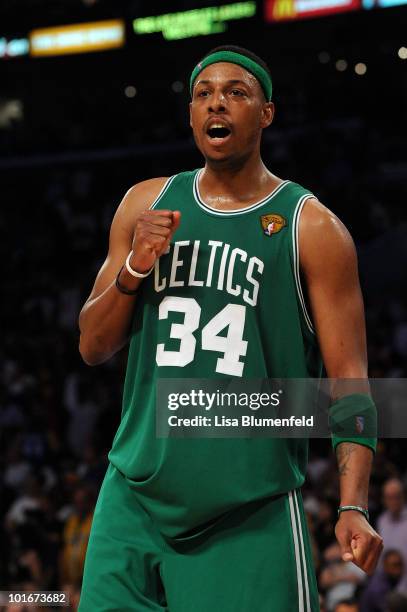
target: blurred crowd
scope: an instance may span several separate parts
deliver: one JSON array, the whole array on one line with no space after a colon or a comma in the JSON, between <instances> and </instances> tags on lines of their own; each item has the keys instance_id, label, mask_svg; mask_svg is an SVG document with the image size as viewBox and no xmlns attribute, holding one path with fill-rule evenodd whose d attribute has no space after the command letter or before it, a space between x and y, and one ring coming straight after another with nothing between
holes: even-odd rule
<instances>
[{"instance_id":1,"label":"blurred crowd","mask_svg":"<svg viewBox=\"0 0 407 612\"><path fill-rule=\"evenodd\" d=\"M99 368L89 368L82 363L78 351L78 315L106 253L109 228L114 211L125 191L137 180L189 168L196 158L192 151L182 156L93 161L1 171L3 204L0 220L0 251L3 264L0 321L2 329L0 391L0 590L64 590L70 594L71 609L75 611L80 592L82 571L94 505L107 465L107 454L119 421L126 350ZM323 171L317 166L313 151L303 156L310 128L290 133L272 132L266 139L264 157L276 173L306 184L349 225L357 245L365 296L371 377L407 377L407 302L402 290L406 272L407 221L403 212L405 190L396 171L400 143L395 136L386 142L385 131L371 131L364 141L364 124L346 123L312 131L318 155L326 157ZM343 562L334 536L338 491L335 459L328 440L312 440L309 470L304 493L321 596L321 609L326 612L394 612L406 610L407 578L407 509L404 491L407 483L407 457L404 440L390 440L379 443L372 477L370 507L372 521L385 540L385 551L378 571L369 579L352 564ZM17 606L3 609L25 610Z\"/></svg>"}]
</instances>

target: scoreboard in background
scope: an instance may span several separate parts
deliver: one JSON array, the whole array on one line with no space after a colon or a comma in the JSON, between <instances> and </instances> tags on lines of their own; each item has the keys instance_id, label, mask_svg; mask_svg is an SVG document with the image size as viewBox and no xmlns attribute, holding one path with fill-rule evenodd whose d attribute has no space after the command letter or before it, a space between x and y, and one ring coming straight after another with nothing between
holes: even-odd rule
<instances>
[{"instance_id":1,"label":"scoreboard in background","mask_svg":"<svg viewBox=\"0 0 407 612\"><path fill-rule=\"evenodd\" d=\"M90 52L118 48L124 46L125 42L125 22L121 19L86 23L74 24L37 29L30 32L30 54L36 57L40 56L61 55Z\"/></svg>"},{"instance_id":2,"label":"scoreboard in background","mask_svg":"<svg viewBox=\"0 0 407 612\"><path fill-rule=\"evenodd\" d=\"M350 11L362 9L361 0L265 0L265 15L266 21L272 22L310 18Z\"/></svg>"},{"instance_id":3,"label":"scoreboard in background","mask_svg":"<svg viewBox=\"0 0 407 612\"><path fill-rule=\"evenodd\" d=\"M265 0L265 20L269 22L273 22L311 18L339 13L364 9L381 8L387 8L396 6L407 5L407 0Z\"/></svg>"},{"instance_id":4,"label":"scoreboard in background","mask_svg":"<svg viewBox=\"0 0 407 612\"><path fill-rule=\"evenodd\" d=\"M363 8L367 9L378 8L388 8L407 4L407 0L362 0Z\"/></svg>"}]
</instances>

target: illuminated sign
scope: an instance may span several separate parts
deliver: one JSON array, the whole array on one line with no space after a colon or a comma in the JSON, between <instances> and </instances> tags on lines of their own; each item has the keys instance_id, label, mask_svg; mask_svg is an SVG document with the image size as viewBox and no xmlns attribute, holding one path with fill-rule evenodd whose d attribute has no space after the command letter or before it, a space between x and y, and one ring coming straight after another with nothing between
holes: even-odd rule
<instances>
[{"instance_id":1,"label":"illuminated sign","mask_svg":"<svg viewBox=\"0 0 407 612\"><path fill-rule=\"evenodd\" d=\"M125 41L125 28L123 20L112 20L108 21L94 22L46 28L33 30L30 34L30 54L34 56L40 56L59 55L90 52L122 47Z\"/></svg>"},{"instance_id":2,"label":"illuminated sign","mask_svg":"<svg viewBox=\"0 0 407 612\"><path fill-rule=\"evenodd\" d=\"M277 21L292 20L316 17L331 14L356 10L361 8L361 0L265 0L265 17L267 21Z\"/></svg>"},{"instance_id":3,"label":"illuminated sign","mask_svg":"<svg viewBox=\"0 0 407 612\"><path fill-rule=\"evenodd\" d=\"M226 22L228 21L253 17L256 12L256 1L247 1L180 12L135 19L133 22L133 29L136 34L148 34L162 32L163 37L167 40L172 40L219 33L225 31L227 27Z\"/></svg>"},{"instance_id":4,"label":"illuminated sign","mask_svg":"<svg viewBox=\"0 0 407 612\"><path fill-rule=\"evenodd\" d=\"M386 8L403 5L407 4L407 0L362 0L363 8L367 9L378 8Z\"/></svg>"},{"instance_id":5,"label":"illuminated sign","mask_svg":"<svg viewBox=\"0 0 407 612\"><path fill-rule=\"evenodd\" d=\"M29 42L27 38L16 39L12 39L8 40L5 38L0 38L0 58L8 58L20 56L28 54L29 50Z\"/></svg>"}]
</instances>

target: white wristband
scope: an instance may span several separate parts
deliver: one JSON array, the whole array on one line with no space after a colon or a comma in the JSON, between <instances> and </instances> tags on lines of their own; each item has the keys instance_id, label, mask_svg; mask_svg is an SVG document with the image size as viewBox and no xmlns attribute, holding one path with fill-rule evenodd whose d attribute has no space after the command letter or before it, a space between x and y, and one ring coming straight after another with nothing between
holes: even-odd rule
<instances>
[{"instance_id":1,"label":"white wristband","mask_svg":"<svg viewBox=\"0 0 407 612\"><path fill-rule=\"evenodd\" d=\"M125 265L127 270L133 277L140 278L145 278L150 275L153 269L154 269L154 265L145 273L140 273L131 268L130 263L130 259L133 253L131 250L126 260Z\"/></svg>"}]
</instances>

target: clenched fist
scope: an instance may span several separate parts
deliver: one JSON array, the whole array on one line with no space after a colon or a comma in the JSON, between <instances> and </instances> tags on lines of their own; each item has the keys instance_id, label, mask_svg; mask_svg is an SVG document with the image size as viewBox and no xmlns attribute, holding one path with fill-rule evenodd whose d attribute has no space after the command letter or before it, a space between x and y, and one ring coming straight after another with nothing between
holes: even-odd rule
<instances>
[{"instance_id":1,"label":"clenched fist","mask_svg":"<svg viewBox=\"0 0 407 612\"><path fill-rule=\"evenodd\" d=\"M342 512L336 526L335 531L338 542L341 548L342 556L343 561L351 561L368 574L372 574L378 562L378 560L383 548L383 540L370 525L361 513L353 511Z\"/></svg>"},{"instance_id":2,"label":"clenched fist","mask_svg":"<svg viewBox=\"0 0 407 612\"><path fill-rule=\"evenodd\" d=\"M179 226L181 214L179 211L163 210L145 210L136 221L132 246L133 254L130 260L130 264L133 269L140 273L144 273L151 269L155 262L167 249L174 233Z\"/></svg>"}]
</instances>

